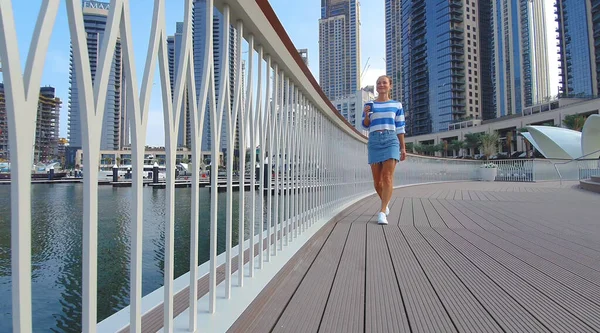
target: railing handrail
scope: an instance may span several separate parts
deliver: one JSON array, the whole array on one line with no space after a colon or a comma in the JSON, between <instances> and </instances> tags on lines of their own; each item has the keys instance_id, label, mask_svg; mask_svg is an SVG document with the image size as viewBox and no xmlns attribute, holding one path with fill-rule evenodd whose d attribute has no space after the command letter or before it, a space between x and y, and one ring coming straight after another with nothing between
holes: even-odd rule
<instances>
[{"instance_id":1,"label":"railing handrail","mask_svg":"<svg viewBox=\"0 0 600 333\"><path fill-rule=\"evenodd\" d=\"M584 155L583 155L577 158L574 158L565 162L553 163L553 165L559 177L560 185L562 185L562 176L559 170L557 165L565 165L570 163L574 161L579 161L585 158L586 157L600 152L600 149Z\"/></svg>"}]
</instances>

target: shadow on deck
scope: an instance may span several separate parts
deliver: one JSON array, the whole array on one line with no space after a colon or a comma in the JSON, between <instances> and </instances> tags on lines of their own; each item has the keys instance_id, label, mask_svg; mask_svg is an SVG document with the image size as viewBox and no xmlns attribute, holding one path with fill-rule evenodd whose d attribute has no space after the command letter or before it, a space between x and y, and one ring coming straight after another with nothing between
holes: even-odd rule
<instances>
[{"instance_id":1,"label":"shadow on deck","mask_svg":"<svg viewBox=\"0 0 600 333\"><path fill-rule=\"evenodd\" d=\"M450 183L402 188L394 192L388 226L377 226L378 197L370 197L358 203L322 228L278 274L229 330L233 332L570 332L600 332L600 195L579 190L573 184L539 183L475 183Z\"/></svg>"}]
</instances>

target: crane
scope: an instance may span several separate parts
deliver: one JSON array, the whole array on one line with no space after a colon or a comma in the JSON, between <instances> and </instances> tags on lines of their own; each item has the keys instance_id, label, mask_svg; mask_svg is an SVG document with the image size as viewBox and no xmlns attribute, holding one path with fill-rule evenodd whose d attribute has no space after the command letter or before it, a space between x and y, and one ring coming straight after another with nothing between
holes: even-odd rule
<instances>
[{"instance_id":1,"label":"crane","mask_svg":"<svg viewBox=\"0 0 600 333\"><path fill-rule=\"evenodd\" d=\"M365 64L365 68L364 66L363 70L360 75L360 80L362 81L364 75L366 71L370 66L369 64L370 58L369 56Z\"/></svg>"}]
</instances>

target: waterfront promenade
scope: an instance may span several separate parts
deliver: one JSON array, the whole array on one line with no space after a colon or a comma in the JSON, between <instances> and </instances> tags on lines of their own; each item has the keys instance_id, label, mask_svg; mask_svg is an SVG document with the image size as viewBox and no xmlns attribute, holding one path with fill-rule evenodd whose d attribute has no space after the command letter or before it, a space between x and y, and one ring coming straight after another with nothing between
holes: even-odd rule
<instances>
[{"instance_id":1,"label":"waterfront promenade","mask_svg":"<svg viewBox=\"0 0 600 333\"><path fill-rule=\"evenodd\" d=\"M353 205L323 227L287 264L262 292L231 328L230 332L546 332L599 332L600 327L600 224L598 217L600 195L579 189L574 182L508 183L457 182L401 188L394 192L388 226L376 225L377 201L374 195Z\"/></svg>"}]
</instances>

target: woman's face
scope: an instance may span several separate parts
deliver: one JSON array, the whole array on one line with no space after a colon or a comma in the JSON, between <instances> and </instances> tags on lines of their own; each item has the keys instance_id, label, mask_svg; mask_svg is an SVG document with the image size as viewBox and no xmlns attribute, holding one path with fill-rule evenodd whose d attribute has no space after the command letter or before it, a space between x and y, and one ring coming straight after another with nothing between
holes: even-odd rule
<instances>
[{"instance_id":1,"label":"woman's face","mask_svg":"<svg viewBox=\"0 0 600 333\"><path fill-rule=\"evenodd\" d=\"M390 83L387 77L382 77L378 79L376 85L378 94L383 95L388 95L389 91L390 91L391 87Z\"/></svg>"}]
</instances>

